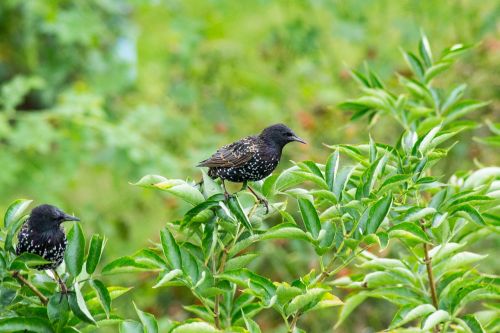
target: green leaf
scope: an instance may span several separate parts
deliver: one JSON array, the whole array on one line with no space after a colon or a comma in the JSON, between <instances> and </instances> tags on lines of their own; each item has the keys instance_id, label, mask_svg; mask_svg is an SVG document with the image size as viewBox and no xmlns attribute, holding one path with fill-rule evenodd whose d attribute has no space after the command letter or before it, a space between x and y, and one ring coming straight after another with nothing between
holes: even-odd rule
<instances>
[{"instance_id":1,"label":"green leaf","mask_svg":"<svg viewBox=\"0 0 500 333\"><path fill-rule=\"evenodd\" d=\"M139 322L131 320L123 320L120 324L119 328L119 332L122 333L144 333L144 329L142 325Z\"/></svg>"},{"instance_id":2,"label":"green leaf","mask_svg":"<svg viewBox=\"0 0 500 333\"><path fill-rule=\"evenodd\" d=\"M370 209L369 218L367 225L367 232L368 234L372 233L376 233L380 225L383 221L387 215L392 205L392 195L388 194L382 198L377 201Z\"/></svg>"},{"instance_id":3,"label":"green leaf","mask_svg":"<svg viewBox=\"0 0 500 333\"><path fill-rule=\"evenodd\" d=\"M202 172L203 182L203 192L207 198L211 197L217 194L223 193L221 186L214 181L211 177L209 177L205 169L202 169L201 172Z\"/></svg>"},{"instance_id":4,"label":"green leaf","mask_svg":"<svg viewBox=\"0 0 500 333\"><path fill-rule=\"evenodd\" d=\"M334 328L338 328L345 320L357 306L359 306L366 298L370 296L370 292L362 291L350 297L345 301L343 306L342 307L336 324Z\"/></svg>"},{"instance_id":5,"label":"green leaf","mask_svg":"<svg viewBox=\"0 0 500 333\"><path fill-rule=\"evenodd\" d=\"M84 261L85 251L85 240L83 232L80 224L74 221L73 226L69 232L67 237L68 241L64 257L67 269L73 277L77 277L82 270L83 265Z\"/></svg>"},{"instance_id":6,"label":"green leaf","mask_svg":"<svg viewBox=\"0 0 500 333\"><path fill-rule=\"evenodd\" d=\"M445 62L440 62L428 68L425 74L425 82L428 83L434 78L438 75L450 68L453 63L450 61L443 61Z\"/></svg>"},{"instance_id":7,"label":"green leaf","mask_svg":"<svg viewBox=\"0 0 500 333\"><path fill-rule=\"evenodd\" d=\"M344 190L350 178L352 173L355 169L354 167L343 167L338 173L337 177L335 178L333 187L333 191L338 201L340 202L342 198L342 193Z\"/></svg>"},{"instance_id":8,"label":"green leaf","mask_svg":"<svg viewBox=\"0 0 500 333\"><path fill-rule=\"evenodd\" d=\"M486 255L481 255L470 252L464 251L466 252L461 252L456 254L444 263L445 267L442 272L446 272L457 268L466 266L476 262L482 260L488 256Z\"/></svg>"},{"instance_id":9,"label":"green leaf","mask_svg":"<svg viewBox=\"0 0 500 333\"><path fill-rule=\"evenodd\" d=\"M27 208L32 202L34 200L18 199L11 203L7 209L4 216L3 225L6 229L16 222L23 216L24 212Z\"/></svg>"},{"instance_id":10,"label":"green leaf","mask_svg":"<svg viewBox=\"0 0 500 333\"><path fill-rule=\"evenodd\" d=\"M421 154L425 156L425 155L428 151L430 147L429 147L432 141L441 129L442 127L443 126L439 125L430 130L422 139L422 141L418 142L417 140L418 150Z\"/></svg>"},{"instance_id":11,"label":"green leaf","mask_svg":"<svg viewBox=\"0 0 500 333\"><path fill-rule=\"evenodd\" d=\"M428 316L424 323L424 324L422 329L425 331L429 330L436 326L438 324L442 322L448 321L450 318L450 316L448 312L443 310L437 310L437 311Z\"/></svg>"},{"instance_id":12,"label":"green leaf","mask_svg":"<svg viewBox=\"0 0 500 333\"><path fill-rule=\"evenodd\" d=\"M125 256L117 259L111 262L104 267L102 271L103 274L107 274L127 272L131 272L152 271L157 268L149 264L137 262L134 258L129 256Z\"/></svg>"},{"instance_id":13,"label":"green leaf","mask_svg":"<svg viewBox=\"0 0 500 333\"><path fill-rule=\"evenodd\" d=\"M486 226L486 224L482 216L476 209L469 205L463 205L454 210L452 214L453 214L457 212L463 212L467 214L468 220L469 220L476 224L480 226Z\"/></svg>"},{"instance_id":14,"label":"green leaf","mask_svg":"<svg viewBox=\"0 0 500 333\"><path fill-rule=\"evenodd\" d=\"M182 224L184 225L188 224L197 216L202 212L208 209L219 206L219 202L218 200L208 199L208 200L201 203L197 205L185 213ZM206 216L210 218L214 214L210 214ZM217 193L215 196L218 197Z\"/></svg>"},{"instance_id":15,"label":"green leaf","mask_svg":"<svg viewBox=\"0 0 500 333\"><path fill-rule=\"evenodd\" d=\"M422 64L418 58L412 53L403 51L403 54L405 59L412 70L417 76L420 80L424 78L424 68Z\"/></svg>"},{"instance_id":16,"label":"green leaf","mask_svg":"<svg viewBox=\"0 0 500 333\"><path fill-rule=\"evenodd\" d=\"M181 248L182 265L182 269L185 275L190 277L191 280L194 286L198 281L199 279L200 270L198 266L197 262L193 255L185 249Z\"/></svg>"},{"instance_id":17,"label":"green leaf","mask_svg":"<svg viewBox=\"0 0 500 333\"><path fill-rule=\"evenodd\" d=\"M321 224L316 210L312 203L308 200L303 198L299 198L298 200L300 211L306 230L311 233L314 239L318 239L317 238L321 229Z\"/></svg>"},{"instance_id":18,"label":"green leaf","mask_svg":"<svg viewBox=\"0 0 500 333\"><path fill-rule=\"evenodd\" d=\"M108 290L107 289L103 283L99 280L95 279L90 279L92 280L89 280L90 285L96 293L97 296L102 307L106 314L106 316L108 319L110 314L111 308L111 297Z\"/></svg>"},{"instance_id":19,"label":"green leaf","mask_svg":"<svg viewBox=\"0 0 500 333\"><path fill-rule=\"evenodd\" d=\"M133 302L134 307L144 328L144 333L157 333L158 331L158 325L156 320L153 315L142 311L138 309L135 303Z\"/></svg>"},{"instance_id":20,"label":"green leaf","mask_svg":"<svg viewBox=\"0 0 500 333\"><path fill-rule=\"evenodd\" d=\"M9 318L4 318L0 319L0 332L11 332L26 331L38 333L54 333L53 329L48 321L40 318L34 317L13 317Z\"/></svg>"},{"instance_id":21,"label":"green leaf","mask_svg":"<svg viewBox=\"0 0 500 333\"><path fill-rule=\"evenodd\" d=\"M422 30L421 34L421 38L419 42L419 53L421 57L424 61L424 63L426 67L430 67L432 64L432 54L430 45L428 40L426 36Z\"/></svg>"},{"instance_id":22,"label":"green leaf","mask_svg":"<svg viewBox=\"0 0 500 333\"><path fill-rule=\"evenodd\" d=\"M309 241L309 238L305 232L292 223L281 223L271 228L264 233L260 235L262 240L271 239L299 239Z\"/></svg>"},{"instance_id":23,"label":"green leaf","mask_svg":"<svg viewBox=\"0 0 500 333\"><path fill-rule=\"evenodd\" d=\"M476 316L472 314L467 314L469 315L465 315L462 319L466 324L471 331L473 333L484 333L486 332L479 321L477 320Z\"/></svg>"},{"instance_id":24,"label":"green leaf","mask_svg":"<svg viewBox=\"0 0 500 333\"><path fill-rule=\"evenodd\" d=\"M202 193L197 189L191 185L184 181L179 179L168 179L164 177L155 175L149 175L144 177L133 185L138 186L149 188L158 189L169 193L193 205L196 205L206 200Z\"/></svg>"},{"instance_id":25,"label":"green leaf","mask_svg":"<svg viewBox=\"0 0 500 333\"><path fill-rule=\"evenodd\" d=\"M231 196L228 201L228 206L232 214L236 217L238 221L244 225L251 233L252 231L252 227L250 222L246 214L245 214L237 196Z\"/></svg>"},{"instance_id":26,"label":"green leaf","mask_svg":"<svg viewBox=\"0 0 500 333\"><path fill-rule=\"evenodd\" d=\"M261 333L261 331L259 325L254 321L246 316L243 310L242 309L241 313L245 323L247 329L249 333Z\"/></svg>"},{"instance_id":27,"label":"green leaf","mask_svg":"<svg viewBox=\"0 0 500 333\"><path fill-rule=\"evenodd\" d=\"M425 217L429 215L434 214L436 213L436 209L431 207L425 207L427 208L422 208L412 212L406 216L405 217L403 221L406 222L412 222L419 221Z\"/></svg>"},{"instance_id":28,"label":"green leaf","mask_svg":"<svg viewBox=\"0 0 500 333\"><path fill-rule=\"evenodd\" d=\"M165 271L165 272L160 278L159 276L159 281L152 287L155 288L161 287L165 285L173 279L183 274L182 270L178 269L174 269L170 271Z\"/></svg>"},{"instance_id":29,"label":"green leaf","mask_svg":"<svg viewBox=\"0 0 500 333\"><path fill-rule=\"evenodd\" d=\"M401 326L416 319L427 315L436 311L436 309L430 304L423 304L415 307L411 307L397 320L393 320L393 321L388 329L393 329Z\"/></svg>"},{"instance_id":30,"label":"green leaf","mask_svg":"<svg viewBox=\"0 0 500 333\"><path fill-rule=\"evenodd\" d=\"M260 255L259 254L251 253L247 253L230 259L226 262L225 269L229 271L230 270L234 270L246 267L251 262L256 258Z\"/></svg>"},{"instance_id":31,"label":"green leaf","mask_svg":"<svg viewBox=\"0 0 500 333\"><path fill-rule=\"evenodd\" d=\"M178 245L175 240L173 236L167 228L163 228L160 235L163 251L164 254L171 266L176 269L182 269L182 262L180 250Z\"/></svg>"},{"instance_id":32,"label":"green leaf","mask_svg":"<svg viewBox=\"0 0 500 333\"><path fill-rule=\"evenodd\" d=\"M388 231L391 238L404 238L414 240L421 242L429 242L429 238L425 232L418 226L414 223L408 222L404 222L393 226Z\"/></svg>"},{"instance_id":33,"label":"green leaf","mask_svg":"<svg viewBox=\"0 0 500 333\"><path fill-rule=\"evenodd\" d=\"M19 270L28 269L32 267L49 263L50 262L46 260L40 256L32 253L29 253L25 252L16 257L10 266L10 270Z\"/></svg>"},{"instance_id":34,"label":"green leaf","mask_svg":"<svg viewBox=\"0 0 500 333\"><path fill-rule=\"evenodd\" d=\"M84 299L81 293L79 283L75 282L73 285L75 291L68 294L69 305L72 311L76 317L85 322L96 325L96 323L94 319L90 313L88 309Z\"/></svg>"},{"instance_id":35,"label":"green leaf","mask_svg":"<svg viewBox=\"0 0 500 333\"><path fill-rule=\"evenodd\" d=\"M204 254L204 258L206 264L211 256L212 256L216 246L218 237L218 225L216 222L216 218L212 218L211 220L204 224L204 232L202 240L202 247Z\"/></svg>"},{"instance_id":36,"label":"green leaf","mask_svg":"<svg viewBox=\"0 0 500 333\"><path fill-rule=\"evenodd\" d=\"M204 322L190 322L192 323L188 323L182 324L178 326L171 331L171 333L216 333L220 332L220 331L216 329L216 328L209 324Z\"/></svg>"},{"instance_id":37,"label":"green leaf","mask_svg":"<svg viewBox=\"0 0 500 333\"><path fill-rule=\"evenodd\" d=\"M305 294L299 295L293 298L289 304L286 309L286 314L289 315L305 308L306 307L312 307L318 303L321 299L328 291L324 289L320 288L312 288L307 290Z\"/></svg>"},{"instance_id":38,"label":"green leaf","mask_svg":"<svg viewBox=\"0 0 500 333\"><path fill-rule=\"evenodd\" d=\"M489 102L483 102L472 100L464 100L456 103L450 107L444 113L447 124L448 123L471 112L483 107L489 104Z\"/></svg>"},{"instance_id":39,"label":"green leaf","mask_svg":"<svg viewBox=\"0 0 500 333\"><path fill-rule=\"evenodd\" d=\"M9 251L10 251L15 254L15 250L12 243L18 231L26 220L23 218L21 218L16 221L10 224L5 237L4 248Z\"/></svg>"},{"instance_id":40,"label":"green leaf","mask_svg":"<svg viewBox=\"0 0 500 333\"><path fill-rule=\"evenodd\" d=\"M335 152L330 155L327 161L325 168L325 179L327 184L330 191L333 191L334 182L337 176L337 174L339 166L340 158L338 148Z\"/></svg>"},{"instance_id":41,"label":"green leaf","mask_svg":"<svg viewBox=\"0 0 500 333\"><path fill-rule=\"evenodd\" d=\"M279 284L276 290L276 292L277 298L279 303L283 305L288 302L295 297L302 294L303 290L297 287L291 286L288 283L284 282Z\"/></svg>"},{"instance_id":42,"label":"green leaf","mask_svg":"<svg viewBox=\"0 0 500 333\"><path fill-rule=\"evenodd\" d=\"M60 331L66 324L68 322L70 311L67 297L58 293L56 293L50 297L47 306L47 315L49 319L52 324L56 329L56 331Z\"/></svg>"},{"instance_id":43,"label":"green leaf","mask_svg":"<svg viewBox=\"0 0 500 333\"><path fill-rule=\"evenodd\" d=\"M86 266L86 271L90 276L95 270L100 261L103 250L106 242L103 236L97 235L99 234L94 234L91 239L87 257Z\"/></svg>"}]
</instances>

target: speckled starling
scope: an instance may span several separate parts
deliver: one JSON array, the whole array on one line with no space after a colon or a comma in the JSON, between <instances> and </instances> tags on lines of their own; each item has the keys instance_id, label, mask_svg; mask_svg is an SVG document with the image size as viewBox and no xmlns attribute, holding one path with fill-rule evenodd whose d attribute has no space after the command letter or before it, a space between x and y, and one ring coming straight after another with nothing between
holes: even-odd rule
<instances>
[{"instance_id":1,"label":"speckled starling","mask_svg":"<svg viewBox=\"0 0 500 333\"><path fill-rule=\"evenodd\" d=\"M214 179L221 178L226 197L229 195L225 187L225 180L244 183L245 188L248 181L258 181L270 175L277 166L280 160L283 147L287 144L294 141L300 142L305 144L306 142L300 138L289 128L282 124L278 124L265 128L259 135L253 136L249 136L221 148L209 158L199 163L197 167L209 167L208 175ZM265 200L256 195L252 188L248 187L251 192L262 202L268 207Z\"/></svg>"},{"instance_id":2,"label":"speckled starling","mask_svg":"<svg viewBox=\"0 0 500 333\"><path fill-rule=\"evenodd\" d=\"M42 257L51 263L35 266L37 270L43 270L52 269L58 281L62 290L66 290L55 270L63 261L67 243L66 237L64 231L61 226L61 223L67 221L80 221L77 217L66 214L56 207L51 205L44 204L34 208L29 217L23 225L18 235L18 242L16 248L16 254L19 255L26 252L36 254Z\"/></svg>"}]
</instances>

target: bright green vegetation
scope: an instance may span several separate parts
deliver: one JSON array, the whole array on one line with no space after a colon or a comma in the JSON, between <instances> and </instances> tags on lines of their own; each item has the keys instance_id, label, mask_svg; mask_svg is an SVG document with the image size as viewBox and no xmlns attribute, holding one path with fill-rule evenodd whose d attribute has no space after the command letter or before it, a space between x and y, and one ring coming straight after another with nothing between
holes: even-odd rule
<instances>
[{"instance_id":1,"label":"bright green vegetation","mask_svg":"<svg viewBox=\"0 0 500 333\"><path fill-rule=\"evenodd\" d=\"M92 319L114 331L123 317L130 330L140 322L154 332L156 321L141 309L154 314L162 332L191 317L203 320L202 326L258 332L255 321L264 332L298 328L318 333L338 325L338 332L407 327L454 332L490 332L498 328L498 306L488 299L498 298L498 206L499 177L498 74L499 61L497 22L500 6L491 1L463 1L450 4L434 1L185 1L147 2L89 1L78 4L68 1L34 2L10 0L0 3L0 205L5 212L19 209L19 214L7 215L0 233L2 274L0 316L38 317L42 327L67 316L69 325L92 331ZM221 201L219 184L206 179L203 190L193 186L203 175L193 166L220 145L253 133L273 122L284 122L309 141L308 147L288 147L277 172L257 186L275 207L268 216L246 192L227 204ZM66 301L56 304L56 285L45 275L28 269L40 258L16 257L10 252L13 233L21 221L27 202L8 203L20 197L56 204L85 221L71 229L78 257L66 262L65 276L77 292ZM35 295L11 276L18 269L49 299L49 313ZM129 185L147 174L138 184L167 192L161 194ZM99 266L102 235L106 235L107 243ZM129 287L135 288L109 305ZM431 44L420 37L423 28Z\"/></svg>"}]
</instances>

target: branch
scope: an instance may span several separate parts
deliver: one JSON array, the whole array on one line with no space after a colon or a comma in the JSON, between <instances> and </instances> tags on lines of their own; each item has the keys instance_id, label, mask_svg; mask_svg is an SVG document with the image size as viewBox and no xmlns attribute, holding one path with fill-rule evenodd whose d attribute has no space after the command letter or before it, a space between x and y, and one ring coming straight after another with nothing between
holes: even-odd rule
<instances>
[{"instance_id":1,"label":"branch","mask_svg":"<svg viewBox=\"0 0 500 333\"><path fill-rule=\"evenodd\" d=\"M21 285L25 285L39 298L43 305L47 305L48 303L48 299L29 281L22 276L19 271L16 271L12 272L12 277L13 277L18 280L18 281Z\"/></svg>"},{"instance_id":2,"label":"branch","mask_svg":"<svg viewBox=\"0 0 500 333\"><path fill-rule=\"evenodd\" d=\"M429 246L427 243L423 243L424 255L424 260L426 267L429 283L430 292L431 294L432 302L436 310L438 309L439 302L437 296L435 283L434 278L434 274L433 274L431 258L429 256ZM425 234L426 232L425 221L420 221L420 225ZM439 329L437 325L433 330L439 332Z\"/></svg>"}]
</instances>

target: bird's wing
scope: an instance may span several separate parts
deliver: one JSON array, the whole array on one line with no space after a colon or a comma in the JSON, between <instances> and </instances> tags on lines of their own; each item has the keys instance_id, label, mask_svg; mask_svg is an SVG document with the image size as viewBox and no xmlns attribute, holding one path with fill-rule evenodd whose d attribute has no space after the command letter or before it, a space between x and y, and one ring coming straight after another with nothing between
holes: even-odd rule
<instances>
[{"instance_id":1,"label":"bird's wing","mask_svg":"<svg viewBox=\"0 0 500 333\"><path fill-rule=\"evenodd\" d=\"M250 160L254 155L257 151L258 146L257 137L250 136L228 145L226 145L221 148L209 158L201 162L196 166L201 167L237 167L242 165Z\"/></svg>"}]
</instances>

